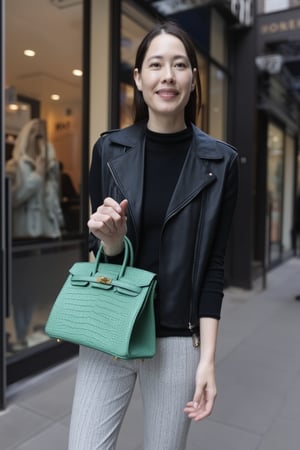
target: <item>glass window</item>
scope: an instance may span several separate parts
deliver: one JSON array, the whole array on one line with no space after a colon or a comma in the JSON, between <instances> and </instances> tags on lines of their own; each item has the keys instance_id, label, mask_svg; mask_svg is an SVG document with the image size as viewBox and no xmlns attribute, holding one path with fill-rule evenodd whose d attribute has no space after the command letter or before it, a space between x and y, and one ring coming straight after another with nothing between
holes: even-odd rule
<instances>
[{"instance_id":1,"label":"glass window","mask_svg":"<svg viewBox=\"0 0 300 450\"><path fill-rule=\"evenodd\" d=\"M213 9L212 12L211 23L210 46L210 56L222 65L227 66L227 40L225 22L224 20L217 11Z\"/></svg>"},{"instance_id":2,"label":"glass window","mask_svg":"<svg viewBox=\"0 0 300 450\"><path fill-rule=\"evenodd\" d=\"M283 193L283 215L282 238L282 242L283 252L288 252L292 250L293 244L293 212L294 194L295 172L295 141L293 137L289 135L286 135L285 142L284 169L284 173L283 182L284 186Z\"/></svg>"},{"instance_id":3,"label":"glass window","mask_svg":"<svg viewBox=\"0 0 300 450\"><path fill-rule=\"evenodd\" d=\"M281 255L281 240L282 218L282 203L283 181L283 154L284 136L283 131L271 122L268 127L268 133L267 150L268 154L267 159L267 183L268 205L269 237L269 262L271 263L279 259Z\"/></svg>"},{"instance_id":4,"label":"glass window","mask_svg":"<svg viewBox=\"0 0 300 450\"><path fill-rule=\"evenodd\" d=\"M154 25L154 21L150 19L144 14L141 13L135 8L125 1L122 4L121 29L121 73L120 96L120 127L122 128L131 124L133 120L132 114L133 92L133 74L136 51L142 39L148 30Z\"/></svg>"},{"instance_id":5,"label":"glass window","mask_svg":"<svg viewBox=\"0 0 300 450\"><path fill-rule=\"evenodd\" d=\"M226 121L227 113L227 95L228 83L226 74L219 68L211 64L210 70L209 93L209 133L216 138L226 141L227 119Z\"/></svg>"},{"instance_id":6,"label":"glass window","mask_svg":"<svg viewBox=\"0 0 300 450\"><path fill-rule=\"evenodd\" d=\"M28 2L21 0L7 0L5 4L6 44L6 114L5 127L6 149L6 173L9 177L11 186L12 252L13 277L12 284L12 315L7 321L8 353L35 346L47 339L43 331L46 317L67 272L61 269L63 262L69 255L66 271L73 257L78 258L79 251L66 247L73 237L80 236L81 184L81 170L82 150L81 146L82 84L82 1L70 2L66 8L60 1Z\"/></svg>"}]
</instances>

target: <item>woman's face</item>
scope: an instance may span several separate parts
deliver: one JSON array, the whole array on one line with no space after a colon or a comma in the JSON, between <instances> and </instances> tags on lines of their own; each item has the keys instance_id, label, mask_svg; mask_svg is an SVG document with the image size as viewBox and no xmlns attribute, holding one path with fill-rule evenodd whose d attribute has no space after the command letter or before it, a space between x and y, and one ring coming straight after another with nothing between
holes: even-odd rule
<instances>
[{"instance_id":1,"label":"woman's face","mask_svg":"<svg viewBox=\"0 0 300 450\"><path fill-rule=\"evenodd\" d=\"M184 127L184 111L189 99L191 91L194 89L194 73L189 60L184 46L180 39L170 34L163 33L155 37L151 42L146 54L140 71L135 68L134 77L137 88L142 92L144 100L148 107L149 113L149 120L148 125L151 129L151 124L157 124L167 120L177 124L181 127Z\"/></svg>"}]
</instances>

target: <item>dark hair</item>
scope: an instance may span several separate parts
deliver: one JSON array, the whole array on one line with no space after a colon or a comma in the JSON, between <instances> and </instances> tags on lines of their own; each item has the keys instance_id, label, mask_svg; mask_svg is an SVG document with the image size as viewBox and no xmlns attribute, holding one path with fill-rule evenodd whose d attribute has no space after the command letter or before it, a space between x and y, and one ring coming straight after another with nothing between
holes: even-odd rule
<instances>
[{"instance_id":1,"label":"dark hair","mask_svg":"<svg viewBox=\"0 0 300 450\"><path fill-rule=\"evenodd\" d=\"M168 21L159 24L149 31L143 39L140 44L137 51L135 63L135 69L141 70L146 53L153 39L162 33L170 34L178 38L183 44L190 62L192 69L196 68L198 70L195 74L195 89L191 92L189 100L185 108L185 120L187 124L191 122L195 123L201 107L201 85L197 59L196 52L192 42L190 38L186 32L178 26L175 22ZM139 91L134 82L134 97L133 101L134 113L134 123L139 121L148 119L148 108L144 100L142 92Z\"/></svg>"}]
</instances>

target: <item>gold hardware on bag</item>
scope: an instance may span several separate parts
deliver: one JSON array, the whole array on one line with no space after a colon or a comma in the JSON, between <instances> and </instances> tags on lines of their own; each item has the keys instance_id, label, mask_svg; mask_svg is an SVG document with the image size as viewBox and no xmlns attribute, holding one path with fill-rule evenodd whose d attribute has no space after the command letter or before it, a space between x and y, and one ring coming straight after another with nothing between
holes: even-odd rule
<instances>
[{"instance_id":1,"label":"gold hardware on bag","mask_svg":"<svg viewBox=\"0 0 300 450\"><path fill-rule=\"evenodd\" d=\"M105 285L110 285L112 281L113 280L109 278L104 276L100 276L98 277L97 277L95 281L98 283L107 284Z\"/></svg>"},{"instance_id":2,"label":"gold hardware on bag","mask_svg":"<svg viewBox=\"0 0 300 450\"><path fill-rule=\"evenodd\" d=\"M118 361L120 359L116 356L113 356L113 360Z\"/></svg>"},{"instance_id":3,"label":"gold hardware on bag","mask_svg":"<svg viewBox=\"0 0 300 450\"><path fill-rule=\"evenodd\" d=\"M58 344L62 343L63 341L59 338L57 338L56 341Z\"/></svg>"}]
</instances>

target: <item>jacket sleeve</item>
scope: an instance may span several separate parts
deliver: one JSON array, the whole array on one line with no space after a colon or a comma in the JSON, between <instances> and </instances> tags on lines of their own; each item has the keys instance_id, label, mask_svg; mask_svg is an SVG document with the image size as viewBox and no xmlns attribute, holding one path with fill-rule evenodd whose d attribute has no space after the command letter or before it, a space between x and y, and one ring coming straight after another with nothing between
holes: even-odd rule
<instances>
[{"instance_id":1,"label":"jacket sleeve","mask_svg":"<svg viewBox=\"0 0 300 450\"><path fill-rule=\"evenodd\" d=\"M95 144L93 150L91 163L89 175L89 189L92 212L95 212L99 206L103 203L104 199L106 196L103 189L103 174L102 149L103 141L106 137L101 137ZM92 251L96 255L99 248L99 241L97 237L92 234L94 233L89 233L89 251ZM118 255L112 256L104 258L109 262L117 264L121 264L123 261L124 252L122 252Z\"/></svg>"},{"instance_id":2,"label":"jacket sleeve","mask_svg":"<svg viewBox=\"0 0 300 450\"><path fill-rule=\"evenodd\" d=\"M216 234L208 262L201 291L201 295L198 313L199 317L212 317L220 320L221 308L222 304L224 285L224 265L226 249L227 244L237 199L239 179L238 168L238 155L235 154L230 164L225 183L222 206L216 230Z\"/></svg>"}]
</instances>

